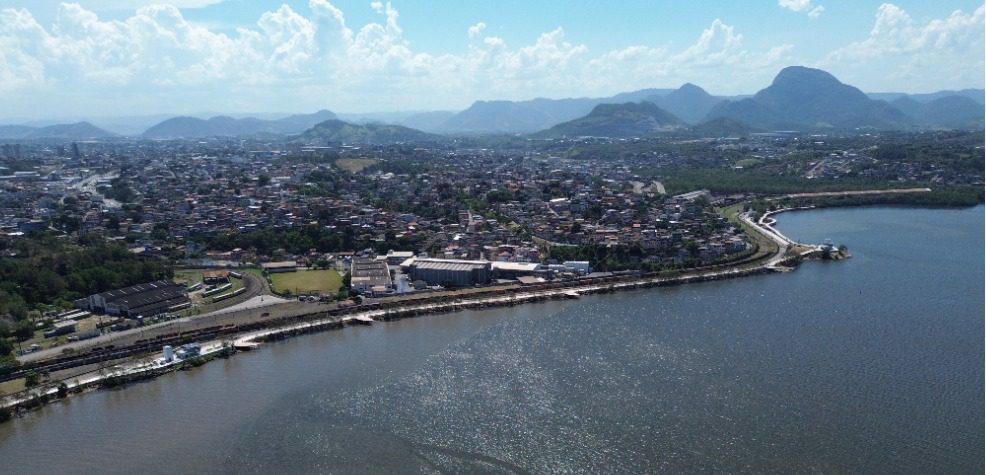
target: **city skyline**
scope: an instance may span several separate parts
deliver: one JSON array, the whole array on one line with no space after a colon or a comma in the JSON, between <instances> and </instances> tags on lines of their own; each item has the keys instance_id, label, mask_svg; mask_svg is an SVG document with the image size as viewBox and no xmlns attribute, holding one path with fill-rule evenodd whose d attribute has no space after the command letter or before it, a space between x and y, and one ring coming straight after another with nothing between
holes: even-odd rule
<instances>
[{"instance_id":1,"label":"city skyline","mask_svg":"<svg viewBox=\"0 0 986 475\"><path fill-rule=\"evenodd\" d=\"M279 6L232 0L171 0L168 6L133 0L71 3L11 0L0 3L0 99L7 105L0 119L200 113L208 110L229 113L302 112L324 108L342 112L417 110L462 110L475 100L581 97L598 97L649 87L674 88L688 81L720 95L751 94L768 85L779 69L796 64L825 69L843 81L869 92L918 92L983 87L984 6L971 1L941 4L783 0L755 5L648 5L644 2L621 3L617 10L588 2L564 6L542 5L518 18L513 2L480 2L450 6L404 2L288 1Z\"/></svg>"}]
</instances>

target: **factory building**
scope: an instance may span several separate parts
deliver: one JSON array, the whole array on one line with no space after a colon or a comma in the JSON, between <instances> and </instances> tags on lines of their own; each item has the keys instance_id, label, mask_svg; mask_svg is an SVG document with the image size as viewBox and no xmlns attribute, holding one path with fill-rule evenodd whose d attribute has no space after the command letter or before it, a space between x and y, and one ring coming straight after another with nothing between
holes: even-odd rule
<instances>
[{"instance_id":1,"label":"factory building","mask_svg":"<svg viewBox=\"0 0 986 475\"><path fill-rule=\"evenodd\" d=\"M571 269L576 273L580 275L586 275L592 272L591 266L589 261L566 261L562 264L567 268Z\"/></svg>"},{"instance_id":2,"label":"factory building","mask_svg":"<svg viewBox=\"0 0 986 475\"><path fill-rule=\"evenodd\" d=\"M93 312L133 318L140 316L147 317L158 315L166 312L173 307L181 306L190 302L184 285L176 284L167 280L159 280L91 295L86 298L77 300L75 304L77 308Z\"/></svg>"},{"instance_id":3,"label":"factory building","mask_svg":"<svg viewBox=\"0 0 986 475\"><path fill-rule=\"evenodd\" d=\"M543 276L548 273L547 267L539 263L521 262L498 262L491 262L492 269L497 279L516 279L520 277L526 277Z\"/></svg>"},{"instance_id":4,"label":"factory building","mask_svg":"<svg viewBox=\"0 0 986 475\"><path fill-rule=\"evenodd\" d=\"M490 261L482 261L447 259L416 258L406 262L408 273L414 281L424 281L431 285L456 286L488 285L492 278L492 267Z\"/></svg>"},{"instance_id":5,"label":"factory building","mask_svg":"<svg viewBox=\"0 0 986 475\"><path fill-rule=\"evenodd\" d=\"M387 292L392 288L392 284L389 267L386 260L364 259L363 258L353 259L351 266L351 288L361 293L365 293L382 294Z\"/></svg>"}]
</instances>

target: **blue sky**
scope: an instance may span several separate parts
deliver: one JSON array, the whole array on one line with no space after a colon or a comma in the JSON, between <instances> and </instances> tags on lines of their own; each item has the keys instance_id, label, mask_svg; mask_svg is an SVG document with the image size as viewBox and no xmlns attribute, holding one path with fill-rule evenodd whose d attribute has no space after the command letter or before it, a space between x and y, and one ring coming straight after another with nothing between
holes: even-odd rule
<instances>
[{"instance_id":1,"label":"blue sky","mask_svg":"<svg viewBox=\"0 0 986 475\"><path fill-rule=\"evenodd\" d=\"M922 92L984 86L984 5L973 1L903 1L887 2L819 0L653 2L649 1L411 1L293 0L282 2L239 0L83 0L73 3L50 0L0 0L0 118L131 115L209 111L240 112L302 112L325 108L345 112L463 109L475 100L547 97L601 96L648 87L675 87L690 81L715 94L750 94L766 86L781 67L797 64L821 68L866 91Z\"/></svg>"}]
</instances>

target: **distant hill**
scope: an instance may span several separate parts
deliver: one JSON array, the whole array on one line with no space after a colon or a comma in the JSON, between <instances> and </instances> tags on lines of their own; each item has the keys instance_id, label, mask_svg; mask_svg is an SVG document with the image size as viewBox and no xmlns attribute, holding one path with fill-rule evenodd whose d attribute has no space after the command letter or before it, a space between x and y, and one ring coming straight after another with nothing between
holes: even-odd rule
<instances>
[{"instance_id":1,"label":"distant hill","mask_svg":"<svg viewBox=\"0 0 986 475\"><path fill-rule=\"evenodd\" d=\"M439 132L443 124L456 114L456 112L448 111L432 111L412 114L396 122L399 125L428 132Z\"/></svg>"},{"instance_id":2,"label":"distant hill","mask_svg":"<svg viewBox=\"0 0 986 475\"><path fill-rule=\"evenodd\" d=\"M984 128L984 106L972 99L962 96L952 95L942 97L926 102L920 102L910 97L902 97L892 102L892 105L911 118L913 122L923 127L978 130Z\"/></svg>"},{"instance_id":3,"label":"distant hill","mask_svg":"<svg viewBox=\"0 0 986 475\"><path fill-rule=\"evenodd\" d=\"M32 132L39 128L22 125L0 125L0 139L22 139L27 137Z\"/></svg>"},{"instance_id":4,"label":"distant hill","mask_svg":"<svg viewBox=\"0 0 986 475\"><path fill-rule=\"evenodd\" d=\"M724 117L720 117L696 125L690 128L693 134L703 137L744 137L758 130L733 119Z\"/></svg>"},{"instance_id":5,"label":"distant hill","mask_svg":"<svg viewBox=\"0 0 986 475\"><path fill-rule=\"evenodd\" d=\"M655 104L689 123L694 124L701 122L711 109L725 100L712 96L700 87L690 83L686 83L679 88L665 95L650 96L646 100Z\"/></svg>"},{"instance_id":6,"label":"distant hill","mask_svg":"<svg viewBox=\"0 0 986 475\"><path fill-rule=\"evenodd\" d=\"M329 120L337 119L337 115L332 112L324 109L311 114L296 114L280 119L268 121L266 132L286 134L296 134L308 129L319 123Z\"/></svg>"},{"instance_id":7,"label":"distant hill","mask_svg":"<svg viewBox=\"0 0 986 475\"><path fill-rule=\"evenodd\" d=\"M920 103L926 103L938 99L951 96L956 96L965 97L974 101L980 104L986 104L986 90L982 89L965 89L961 90L946 90L930 93L907 94L905 93L867 93L867 96L876 100L883 100L892 103L898 99L905 97L909 98Z\"/></svg>"},{"instance_id":8,"label":"distant hill","mask_svg":"<svg viewBox=\"0 0 986 475\"><path fill-rule=\"evenodd\" d=\"M52 138L72 140L94 139L114 137L117 135L95 126L88 122L83 121L71 124L61 124L42 127L29 133L27 138L38 139Z\"/></svg>"},{"instance_id":9,"label":"distant hill","mask_svg":"<svg viewBox=\"0 0 986 475\"><path fill-rule=\"evenodd\" d=\"M442 132L449 133L474 134L481 133L506 133L529 132L540 130L565 119L560 119L549 112L541 110L529 101L522 102L504 101L477 101L467 109L446 120L439 128ZM592 110L590 105L586 110Z\"/></svg>"},{"instance_id":10,"label":"distant hill","mask_svg":"<svg viewBox=\"0 0 986 475\"><path fill-rule=\"evenodd\" d=\"M462 134L511 133L529 133L546 129L563 122L569 121L587 115L599 104L609 104L635 102L670 93L673 89L645 89L637 91L622 93L610 97L598 98L584 98L552 99L540 98L524 101L477 101L467 109L454 115L432 130L439 133Z\"/></svg>"},{"instance_id":11,"label":"distant hill","mask_svg":"<svg viewBox=\"0 0 986 475\"><path fill-rule=\"evenodd\" d=\"M665 88L648 88L635 91L620 93L613 96L597 99L597 104L602 104L606 103L613 104L620 104L630 102L636 102L647 101L651 98L658 97L662 97L673 93L677 89Z\"/></svg>"},{"instance_id":12,"label":"distant hill","mask_svg":"<svg viewBox=\"0 0 986 475\"><path fill-rule=\"evenodd\" d=\"M173 117L151 127L143 133L143 137L162 139L220 137L221 136L246 136L260 134L270 134L291 135L300 133L318 123L337 118L335 114L325 109L312 114L297 114L275 120L268 120L252 118L245 118L237 119L226 116L217 116L206 120L193 117Z\"/></svg>"},{"instance_id":13,"label":"distant hill","mask_svg":"<svg viewBox=\"0 0 986 475\"><path fill-rule=\"evenodd\" d=\"M871 99L858 89L842 83L825 71L793 65L780 71L770 86L760 91L753 98L736 101L728 101L715 106L706 116L707 120L724 117L758 128L769 129L845 129L865 128L888 129L906 129L912 126L911 119L888 103Z\"/></svg>"},{"instance_id":14,"label":"distant hill","mask_svg":"<svg viewBox=\"0 0 986 475\"><path fill-rule=\"evenodd\" d=\"M337 120L329 120L318 124L302 133L292 140L296 142L315 144L337 143L354 144L361 144L370 143L375 144L388 143L432 141L442 137L398 125L370 124L357 125Z\"/></svg>"},{"instance_id":15,"label":"distant hill","mask_svg":"<svg viewBox=\"0 0 986 475\"><path fill-rule=\"evenodd\" d=\"M57 124L44 127L35 127L19 125L12 125L0 126L0 139L18 139L29 140L52 139L77 140L110 138L118 135L95 126L88 122L78 122L70 124Z\"/></svg>"},{"instance_id":16,"label":"distant hill","mask_svg":"<svg viewBox=\"0 0 986 475\"><path fill-rule=\"evenodd\" d=\"M598 105L585 117L562 123L535 135L542 137L567 137L590 136L621 137L637 137L650 136L682 129L686 125L681 119L652 103L644 101L639 103L605 104Z\"/></svg>"}]
</instances>

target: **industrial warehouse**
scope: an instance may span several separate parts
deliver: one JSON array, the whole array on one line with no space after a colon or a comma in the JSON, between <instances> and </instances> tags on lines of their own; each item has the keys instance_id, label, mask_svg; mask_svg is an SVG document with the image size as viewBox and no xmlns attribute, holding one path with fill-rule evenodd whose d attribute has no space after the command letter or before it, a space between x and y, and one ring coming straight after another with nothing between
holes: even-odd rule
<instances>
[{"instance_id":1,"label":"industrial warehouse","mask_svg":"<svg viewBox=\"0 0 986 475\"><path fill-rule=\"evenodd\" d=\"M591 271L587 261L568 261L562 264L547 265L531 262L512 262L415 257L410 252L404 253L391 252L387 255L372 259L357 259L352 262L351 268L352 288L358 292L378 295L395 292L395 282L402 281L406 275L414 284L414 289L421 289L425 286L458 287L467 287L485 285L504 280L543 281L562 274L575 275L588 275ZM387 264L397 262L396 256L402 259L399 265ZM407 292L398 286L397 293ZM392 278L391 269L397 274Z\"/></svg>"},{"instance_id":2,"label":"industrial warehouse","mask_svg":"<svg viewBox=\"0 0 986 475\"><path fill-rule=\"evenodd\" d=\"M188 306L190 303L185 286L166 280L154 281L92 295L74 302L77 308L95 313L100 313L131 318L142 317L150 317Z\"/></svg>"}]
</instances>

